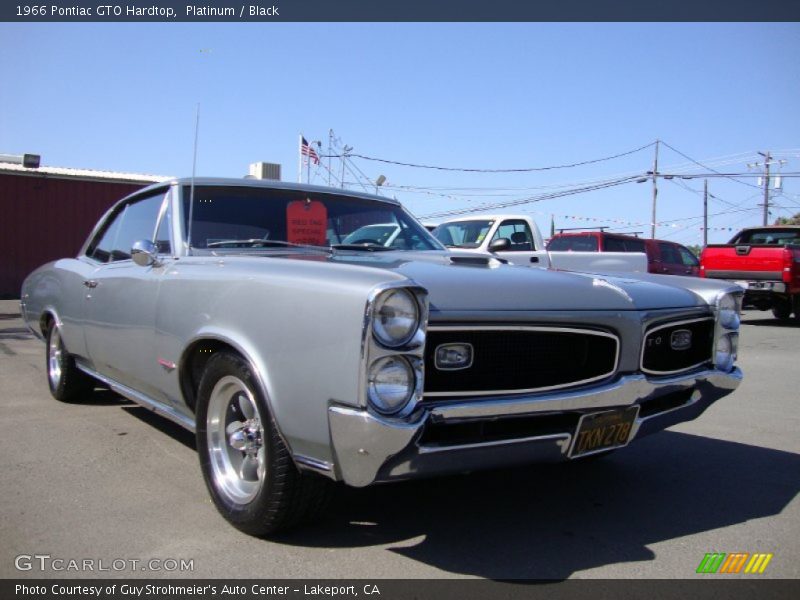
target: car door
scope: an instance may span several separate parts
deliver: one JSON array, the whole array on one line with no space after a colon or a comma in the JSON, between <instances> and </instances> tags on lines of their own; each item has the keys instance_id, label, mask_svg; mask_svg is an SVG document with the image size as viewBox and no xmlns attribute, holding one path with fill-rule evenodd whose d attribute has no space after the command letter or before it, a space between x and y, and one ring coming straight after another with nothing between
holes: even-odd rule
<instances>
[{"instance_id":1,"label":"car door","mask_svg":"<svg viewBox=\"0 0 800 600\"><path fill-rule=\"evenodd\" d=\"M677 249L680 255L683 265L684 271L682 274L692 276L699 276L699 260L689 249L683 246L677 246Z\"/></svg>"},{"instance_id":2,"label":"car door","mask_svg":"<svg viewBox=\"0 0 800 600\"><path fill-rule=\"evenodd\" d=\"M683 261L675 245L667 242L659 242L658 245L660 264L660 272L667 274L679 275L683 275L687 274Z\"/></svg>"},{"instance_id":3,"label":"car door","mask_svg":"<svg viewBox=\"0 0 800 600\"><path fill-rule=\"evenodd\" d=\"M534 237L530 226L525 219L505 219L500 223L491 239L490 244L498 239L505 238L512 242L509 250L495 253L513 264L524 266L531 266L546 265L542 258L545 253L543 249L535 247Z\"/></svg>"},{"instance_id":4,"label":"car door","mask_svg":"<svg viewBox=\"0 0 800 600\"><path fill-rule=\"evenodd\" d=\"M98 263L88 285L85 333L88 355L97 373L152 397L155 392L152 382L157 363L154 345L154 333L158 287L169 262L169 233L163 234L160 223L167 207L165 201L166 191L162 189L155 193L135 198L119 207L106 232L100 232L96 245L90 246L87 254ZM130 254L133 243L140 240L156 241L160 251L167 250L156 264L146 267L135 265Z\"/></svg>"}]
</instances>

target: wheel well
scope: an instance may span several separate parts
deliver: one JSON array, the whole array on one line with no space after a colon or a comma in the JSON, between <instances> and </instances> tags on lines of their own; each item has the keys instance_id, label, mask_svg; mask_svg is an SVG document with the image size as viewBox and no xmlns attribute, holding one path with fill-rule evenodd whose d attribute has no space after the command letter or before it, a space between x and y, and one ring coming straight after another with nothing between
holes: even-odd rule
<instances>
[{"instance_id":1,"label":"wheel well","mask_svg":"<svg viewBox=\"0 0 800 600\"><path fill-rule=\"evenodd\" d=\"M215 354L221 351L227 351L241 356L237 349L223 341L212 339L202 339L196 341L185 350L180 364L179 379L182 394L187 405L194 411L200 382L208 360Z\"/></svg>"},{"instance_id":2,"label":"wheel well","mask_svg":"<svg viewBox=\"0 0 800 600\"><path fill-rule=\"evenodd\" d=\"M46 338L52 323L55 319L52 313L46 312L41 315L39 325L40 323L40 330L44 338Z\"/></svg>"}]
</instances>

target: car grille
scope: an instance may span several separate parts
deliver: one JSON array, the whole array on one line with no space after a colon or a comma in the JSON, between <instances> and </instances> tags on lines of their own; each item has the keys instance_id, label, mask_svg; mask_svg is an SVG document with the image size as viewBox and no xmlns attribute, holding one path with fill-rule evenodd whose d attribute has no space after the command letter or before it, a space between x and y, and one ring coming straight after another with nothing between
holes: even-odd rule
<instances>
[{"instance_id":1,"label":"car grille","mask_svg":"<svg viewBox=\"0 0 800 600\"><path fill-rule=\"evenodd\" d=\"M715 324L712 317L658 325L651 328L645 336L643 344L641 366L642 371L650 374L663 375L676 373L692 369L702 365L712 360ZM687 336L689 340L687 347L681 347L681 339L686 344Z\"/></svg>"},{"instance_id":2,"label":"car grille","mask_svg":"<svg viewBox=\"0 0 800 600\"><path fill-rule=\"evenodd\" d=\"M523 393L574 386L610 377L618 367L619 341L615 335L604 332L566 328L522 326L516 327L497 326L457 327L430 326L427 335L425 361L425 397L469 396ZM469 367L457 370L440 370L435 363L436 349L443 344L470 344L473 349L473 360Z\"/></svg>"}]
</instances>

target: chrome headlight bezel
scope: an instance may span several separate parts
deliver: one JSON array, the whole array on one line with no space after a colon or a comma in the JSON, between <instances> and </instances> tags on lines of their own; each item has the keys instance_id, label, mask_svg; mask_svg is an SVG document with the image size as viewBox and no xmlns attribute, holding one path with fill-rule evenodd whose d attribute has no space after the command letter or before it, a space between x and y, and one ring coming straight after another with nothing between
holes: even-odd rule
<instances>
[{"instance_id":1,"label":"chrome headlight bezel","mask_svg":"<svg viewBox=\"0 0 800 600\"><path fill-rule=\"evenodd\" d=\"M733 368L737 359L739 332L726 332L718 338L715 347L715 354L714 361L716 368L729 373Z\"/></svg>"},{"instance_id":2,"label":"chrome headlight bezel","mask_svg":"<svg viewBox=\"0 0 800 600\"><path fill-rule=\"evenodd\" d=\"M417 371L412 359L403 355L396 354L382 357L373 362L370 366L367 379L368 383L367 396L371 407L381 415L395 417L402 417L413 411L415 403L411 402L418 390L418 382ZM395 398L390 398L391 390L387 389L382 395L380 385L390 389L393 385L404 389L395 391ZM393 375L404 377L404 383L392 383L390 380ZM386 378L383 382L379 380L382 376Z\"/></svg>"},{"instance_id":3,"label":"chrome headlight bezel","mask_svg":"<svg viewBox=\"0 0 800 600\"><path fill-rule=\"evenodd\" d=\"M366 303L362 336L359 405L378 418L409 421L418 418L418 407L423 398L424 378L424 357L429 307L427 290L409 280L381 284L373 288ZM386 358L401 359L411 368L414 377L412 391L404 405L395 411L376 400L375 395L373 370L375 365ZM402 336L395 336L393 340L388 340L381 322L380 309L399 293L401 298L413 300L416 314L412 327L407 327Z\"/></svg>"},{"instance_id":4,"label":"chrome headlight bezel","mask_svg":"<svg viewBox=\"0 0 800 600\"><path fill-rule=\"evenodd\" d=\"M722 328L735 331L739 329L740 323L740 315L742 307L743 294L735 292L724 292L717 297L715 307L718 321Z\"/></svg>"},{"instance_id":5,"label":"chrome headlight bezel","mask_svg":"<svg viewBox=\"0 0 800 600\"><path fill-rule=\"evenodd\" d=\"M742 306L743 292L727 290L718 295L715 302L716 321L717 321L714 349L714 364L717 369L726 372L732 371L737 359L740 321L740 314Z\"/></svg>"},{"instance_id":6,"label":"chrome headlight bezel","mask_svg":"<svg viewBox=\"0 0 800 600\"><path fill-rule=\"evenodd\" d=\"M382 346L393 349L407 345L416 335L420 327L422 312L414 294L402 287L388 289L377 296L373 305L372 324L373 336Z\"/></svg>"}]
</instances>

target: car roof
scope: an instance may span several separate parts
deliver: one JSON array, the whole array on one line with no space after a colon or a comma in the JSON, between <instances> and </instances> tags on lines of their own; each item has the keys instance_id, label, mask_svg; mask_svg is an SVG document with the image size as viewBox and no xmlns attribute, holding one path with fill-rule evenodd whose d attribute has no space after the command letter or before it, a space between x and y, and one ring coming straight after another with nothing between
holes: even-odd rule
<instances>
[{"instance_id":1,"label":"car roof","mask_svg":"<svg viewBox=\"0 0 800 600\"><path fill-rule=\"evenodd\" d=\"M456 217L442 221L440 224L444 224L452 222L463 221L495 220L502 219L510 219L533 220L530 216L526 215L510 214L493 214L489 215L471 215L460 217Z\"/></svg>"},{"instance_id":2,"label":"car roof","mask_svg":"<svg viewBox=\"0 0 800 600\"><path fill-rule=\"evenodd\" d=\"M271 180L238 178L204 177L185 177L171 179L151 185L136 192L127 197L130 197L173 186L182 186L191 185L193 180L195 186L225 186L279 190L301 191L311 193L335 194L381 202L399 206L401 202L386 197L340 188Z\"/></svg>"}]
</instances>

